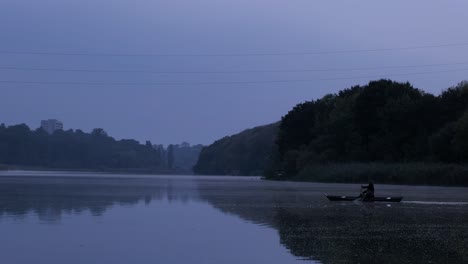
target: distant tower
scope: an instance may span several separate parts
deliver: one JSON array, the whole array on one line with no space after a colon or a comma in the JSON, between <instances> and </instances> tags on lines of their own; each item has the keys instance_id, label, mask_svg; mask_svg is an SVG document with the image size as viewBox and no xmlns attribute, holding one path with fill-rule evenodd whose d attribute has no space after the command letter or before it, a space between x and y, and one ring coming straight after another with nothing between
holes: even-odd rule
<instances>
[{"instance_id":1,"label":"distant tower","mask_svg":"<svg viewBox=\"0 0 468 264\"><path fill-rule=\"evenodd\" d=\"M46 120L42 120L41 123L41 128L45 130L48 134L52 134L57 130L63 130L63 124L62 122L55 119L50 119Z\"/></svg>"}]
</instances>

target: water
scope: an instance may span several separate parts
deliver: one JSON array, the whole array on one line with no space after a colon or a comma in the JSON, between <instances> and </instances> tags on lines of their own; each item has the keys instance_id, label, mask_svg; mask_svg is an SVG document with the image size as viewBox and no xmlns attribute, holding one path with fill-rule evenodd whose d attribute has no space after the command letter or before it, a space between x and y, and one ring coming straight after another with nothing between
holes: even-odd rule
<instances>
[{"instance_id":1,"label":"water","mask_svg":"<svg viewBox=\"0 0 468 264\"><path fill-rule=\"evenodd\" d=\"M176 263L349 263L468 263L468 193L466 188L416 187L376 185L377 195L404 195L404 202L395 204L348 202L329 202L322 194L353 195L360 190L358 185L273 182L262 181L258 178L196 176L150 176L47 172L1 172L0 177L0 263Z\"/></svg>"}]
</instances>

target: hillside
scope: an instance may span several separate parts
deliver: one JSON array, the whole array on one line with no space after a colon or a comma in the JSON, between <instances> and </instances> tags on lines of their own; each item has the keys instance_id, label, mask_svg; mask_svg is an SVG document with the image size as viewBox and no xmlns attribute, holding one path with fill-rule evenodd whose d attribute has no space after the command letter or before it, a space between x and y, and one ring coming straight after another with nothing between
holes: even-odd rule
<instances>
[{"instance_id":1,"label":"hillside","mask_svg":"<svg viewBox=\"0 0 468 264\"><path fill-rule=\"evenodd\" d=\"M276 137L279 125L279 123L275 123L269 125L261 126L246 130L236 135L225 137L202 149L197 163L194 167L194 173L198 174L213 175L261 175L269 160Z\"/></svg>"}]
</instances>

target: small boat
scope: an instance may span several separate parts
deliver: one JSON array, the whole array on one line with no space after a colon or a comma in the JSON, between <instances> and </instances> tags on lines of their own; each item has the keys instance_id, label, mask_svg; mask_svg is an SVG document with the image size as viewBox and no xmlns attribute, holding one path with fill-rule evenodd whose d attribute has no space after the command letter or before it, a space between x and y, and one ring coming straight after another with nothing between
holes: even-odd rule
<instances>
[{"instance_id":1,"label":"small boat","mask_svg":"<svg viewBox=\"0 0 468 264\"><path fill-rule=\"evenodd\" d=\"M358 196L342 196L324 195L331 201L353 201L358 200L364 202L402 202L400 201L404 198L400 196L396 197L378 197L362 199L362 197Z\"/></svg>"}]
</instances>

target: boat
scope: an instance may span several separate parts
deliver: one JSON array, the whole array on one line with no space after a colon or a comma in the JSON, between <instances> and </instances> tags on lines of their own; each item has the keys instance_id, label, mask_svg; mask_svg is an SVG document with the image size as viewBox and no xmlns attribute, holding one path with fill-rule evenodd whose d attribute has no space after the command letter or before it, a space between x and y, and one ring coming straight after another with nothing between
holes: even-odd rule
<instances>
[{"instance_id":1,"label":"boat","mask_svg":"<svg viewBox=\"0 0 468 264\"><path fill-rule=\"evenodd\" d=\"M390 197L378 197L362 199L362 197L360 196L340 196L328 195L324 195L331 201L353 201L372 202L400 202L404 198L400 196Z\"/></svg>"}]
</instances>

